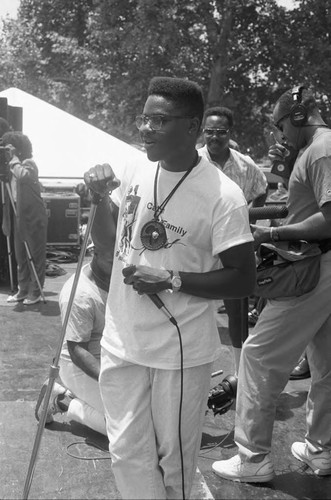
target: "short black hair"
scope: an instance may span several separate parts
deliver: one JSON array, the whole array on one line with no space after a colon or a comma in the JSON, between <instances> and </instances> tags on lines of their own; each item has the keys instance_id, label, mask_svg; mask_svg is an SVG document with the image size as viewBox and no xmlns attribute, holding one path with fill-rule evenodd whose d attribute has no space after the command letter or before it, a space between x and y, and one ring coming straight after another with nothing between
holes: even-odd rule
<instances>
[{"instance_id":1,"label":"short black hair","mask_svg":"<svg viewBox=\"0 0 331 500\"><path fill-rule=\"evenodd\" d=\"M232 128L234 123L233 116L233 112L228 108L227 107L215 106L216 107L211 107L206 110L204 114L203 120L203 124L205 122L207 117L212 116L218 116L223 117L223 116L227 118L230 128Z\"/></svg>"},{"instance_id":2,"label":"short black hair","mask_svg":"<svg viewBox=\"0 0 331 500\"><path fill-rule=\"evenodd\" d=\"M22 133L17 131L8 132L3 135L2 140L2 145L6 145L10 144L15 147L18 158L22 161L32 157L32 145L30 140L27 136Z\"/></svg>"},{"instance_id":3,"label":"short black hair","mask_svg":"<svg viewBox=\"0 0 331 500\"><path fill-rule=\"evenodd\" d=\"M179 107L184 109L187 116L194 117L198 117L201 124L203 118L204 108L204 102L202 90L198 84L192 81L183 78L167 77L154 77L150 82L148 89L148 96L153 95L159 95L174 102Z\"/></svg>"}]
</instances>

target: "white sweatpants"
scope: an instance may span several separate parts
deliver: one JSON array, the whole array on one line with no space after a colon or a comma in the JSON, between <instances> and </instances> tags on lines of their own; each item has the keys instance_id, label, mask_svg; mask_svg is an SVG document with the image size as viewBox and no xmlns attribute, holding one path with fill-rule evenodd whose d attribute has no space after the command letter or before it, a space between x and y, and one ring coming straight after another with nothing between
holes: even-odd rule
<instances>
[{"instance_id":1,"label":"white sweatpants","mask_svg":"<svg viewBox=\"0 0 331 500\"><path fill-rule=\"evenodd\" d=\"M67 414L67 418L83 424L107 436L103 404L101 399L98 381L89 376L73 363L70 361L60 359L60 377L64 385L75 395L75 399L72 400L69 406Z\"/></svg>"},{"instance_id":2,"label":"white sweatpants","mask_svg":"<svg viewBox=\"0 0 331 500\"><path fill-rule=\"evenodd\" d=\"M302 353L306 349L312 378L307 400L307 424L306 441L312 451L331 449L331 251L321 256L321 271L319 283L315 289L307 294L297 298L270 300L263 310L255 327L244 344L241 357L238 383L235 440L239 448L239 452L248 459L260 454L270 453L277 399L287 383L291 372Z\"/></svg>"},{"instance_id":3,"label":"white sweatpants","mask_svg":"<svg viewBox=\"0 0 331 500\"><path fill-rule=\"evenodd\" d=\"M106 414L109 448L112 458L112 467L118 489L124 499L182 499L182 482L179 437L179 408L181 380L180 370L161 370L133 364L115 357L102 348L101 355L101 371L99 381ZM181 419L181 438L184 464L185 490L185 498L189 498L196 468L209 389L212 362L198 367L184 369L183 384L183 399Z\"/></svg>"}]
</instances>

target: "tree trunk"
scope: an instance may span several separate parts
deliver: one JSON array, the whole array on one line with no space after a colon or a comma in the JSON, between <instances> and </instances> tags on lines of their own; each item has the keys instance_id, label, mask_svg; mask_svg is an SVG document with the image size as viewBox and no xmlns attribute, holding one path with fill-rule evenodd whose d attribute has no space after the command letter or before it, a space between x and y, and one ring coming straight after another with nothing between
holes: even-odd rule
<instances>
[{"instance_id":1,"label":"tree trunk","mask_svg":"<svg viewBox=\"0 0 331 500\"><path fill-rule=\"evenodd\" d=\"M227 74L229 62L228 48L229 46L229 38L232 30L233 14L234 7L233 6L233 1L229 0L226 0L221 21L221 28L217 43L214 48L214 63L211 70L210 82L207 100L207 107L216 106L220 104L224 91L224 87L227 80Z\"/></svg>"}]
</instances>

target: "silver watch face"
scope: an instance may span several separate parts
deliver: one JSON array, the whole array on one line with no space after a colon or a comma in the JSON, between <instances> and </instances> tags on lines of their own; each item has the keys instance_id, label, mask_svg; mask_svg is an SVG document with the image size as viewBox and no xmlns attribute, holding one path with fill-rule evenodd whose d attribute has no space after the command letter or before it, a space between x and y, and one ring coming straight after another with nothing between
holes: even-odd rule
<instances>
[{"instance_id":1,"label":"silver watch face","mask_svg":"<svg viewBox=\"0 0 331 500\"><path fill-rule=\"evenodd\" d=\"M174 276L172 280L172 284L174 288L180 288L182 283L181 280L181 278L177 276Z\"/></svg>"}]
</instances>

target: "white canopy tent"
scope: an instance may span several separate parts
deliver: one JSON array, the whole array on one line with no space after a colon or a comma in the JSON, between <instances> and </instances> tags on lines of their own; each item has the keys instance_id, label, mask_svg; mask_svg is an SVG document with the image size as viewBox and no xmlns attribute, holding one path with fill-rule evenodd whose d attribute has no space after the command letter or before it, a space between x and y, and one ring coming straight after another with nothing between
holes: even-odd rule
<instances>
[{"instance_id":1,"label":"white canopy tent","mask_svg":"<svg viewBox=\"0 0 331 500\"><path fill-rule=\"evenodd\" d=\"M23 108L23 133L27 135L32 142L33 150L33 156L38 166L40 179L48 178L63 179L83 177L84 172L98 163L110 163L117 176L121 177L121 170L127 161L136 158L141 158L144 153L122 141L56 107L17 88L10 88L0 92L0 97L6 97L8 105Z\"/></svg>"}]
</instances>

